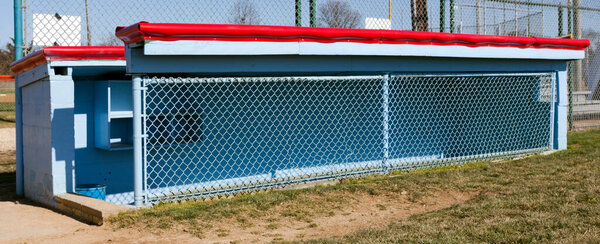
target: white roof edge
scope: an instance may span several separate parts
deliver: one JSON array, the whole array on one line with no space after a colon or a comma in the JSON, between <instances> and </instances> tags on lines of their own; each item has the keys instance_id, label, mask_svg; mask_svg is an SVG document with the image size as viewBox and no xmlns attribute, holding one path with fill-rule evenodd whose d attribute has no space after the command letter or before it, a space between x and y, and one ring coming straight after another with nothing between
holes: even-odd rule
<instances>
[{"instance_id":1,"label":"white roof edge","mask_svg":"<svg viewBox=\"0 0 600 244\"><path fill-rule=\"evenodd\" d=\"M427 57L474 58L513 59L575 60L584 58L586 53L582 50L539 48L495 47L473 47L454 45L445 46L441 45L390 44L375 44L344 42L329 43L307 42L251 42L229 41L208 41L181 40L177 41L149 41L144 46L144 55L339 55L362 56L402 56Z\"/></svg>"},{"instance_id":2,"label":"white roof edge","mask_svg":"<svg viewBox=\"0 0 600 244\"><path fill-rule=\"evenodd\" d=\"M57 66L80 67L84 67L105 66L120 66L125 67L126 65L126 60L103 60L101 59L97 60L93 60L87 59L85 60L52 60L48 61L48 65L53 67Z\"/></svg>"}]
</instances>

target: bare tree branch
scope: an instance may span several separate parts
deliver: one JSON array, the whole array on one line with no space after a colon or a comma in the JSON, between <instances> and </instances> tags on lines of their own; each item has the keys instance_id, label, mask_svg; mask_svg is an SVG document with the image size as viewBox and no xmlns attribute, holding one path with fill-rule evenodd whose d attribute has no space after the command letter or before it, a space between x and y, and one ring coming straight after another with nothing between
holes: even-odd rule
<instances>
[{"instance_id":1,"label":"bare tree branch","mask_svg":"<svg viewBox=\"0 0 600 244\"><path fill-rule=\"evenodd\" d=\"M349 3L336 0L330 0L320 6L319 9L320 14L318 19L320 23L320 26L334 28L358 28L361 23L361 16L359 12L352 9Z\"/></svg>"},{"instance_id":2,"label":"bare tree branch","mask_svg":"<svg viewBox=\"0 0 600 244\"><path fill-rule=\"evenodd\" d=\"M234 5L232 11L232 22L235 24L242 24L255 25L260 24L261 20L258 12L255 7L253 3L248 0L238 0Z\"/></svg>"}]
</instances>

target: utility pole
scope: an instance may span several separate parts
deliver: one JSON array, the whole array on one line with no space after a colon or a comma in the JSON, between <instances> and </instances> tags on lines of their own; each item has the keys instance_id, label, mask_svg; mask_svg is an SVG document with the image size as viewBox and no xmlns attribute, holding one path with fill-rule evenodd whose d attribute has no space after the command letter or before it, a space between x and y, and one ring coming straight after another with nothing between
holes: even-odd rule
<instances>
[{"instance_id":1,"label":"utility pole","mask_svg":"<svg viewBox=\"0 0 600 244\"><path fill-rule=\"evenodd\" d=\"M91 39L90 24L89 13L88 0L85 0L85 4L86 20L87 39L87 45L90 46L91 46Z\"/></svg>"},{"instance_id":2,"label":"utility pole","mask_svg":"<svg viewBox=\"0 0 600 244\"><path fill-rule=\"evenodd\" d=\"M477 34L482 34L482 27L481 22L482 24L481 13L481 0L476 0L476 20Z\"/></svg>"}]
</instances>

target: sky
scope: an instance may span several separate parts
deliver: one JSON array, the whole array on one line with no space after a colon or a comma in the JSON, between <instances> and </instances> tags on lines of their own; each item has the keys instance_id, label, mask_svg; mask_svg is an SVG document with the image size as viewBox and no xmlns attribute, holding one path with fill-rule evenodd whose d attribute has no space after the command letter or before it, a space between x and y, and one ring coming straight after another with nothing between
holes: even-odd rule
<instances>
[{"instance_id":1,"label":"sky","mask_svg":"<svg viewBox=\"0 0 600 244\"><path fill-rule=\"evenodd\" d=\"M10 38L14 37L13 20L13 0L1 0L0 9L0 47L4 47L6 43L10 41Z\"/></svg>"},{"instance_id":2,"label":"sky","mask_svg":"<svg viewBox=\"0 0 600 244\"><path fill-rule=\"evenodd\" d=\"M154 22L221 23L231 23L231 11L236 0L89 0L89 12L92 44L97 45L114 38L114 28L118 25L129 25L142 20ZM482 1L488 9L482 12L484 22L489 24L482 34L492 34L500 28L508 28L529 29L534 35L558 36L558 15L555 7L545 8L543 15L539 7L527 7L521 4L516 12L514 6L488 1ZM85 6L83 0L29 0L25 22L27 23L26 37L29 43L34 35L32 25L34 13L80 16L82 21L80 28L82 44L86 44L87 38L85 30ZM261 18L261 24L274 25L294 25L294 0L248 0L254 5ZM367 17L388 18L388 0L341 0L346 2L361 15L362 21ZM456 26L464 33L476 33L474 0L456 0ZM392 29L410 30L411 26L410 7L410 0L392 0ZM7 43L13 35L13 11L12 0L0 0L0 43ZM439 31L439 0L430 0L428 6L430 31ZM600 27L600 12L588 12L583 13L584 29ZM302 0L302 26L309 26L308 0ZM589 6L600 8L600 0L582 0L583 3ZM563 3L567 0L534 0L546 3ZM328 0L317 0L318 5ZM449 28L449 21L446 21L446 32ZM449 7L445 14L449 17ZM566 33L566 23L562 23L565 27L564 33ZM514 21L516 15L519 21Z\"/></svg>"}]
</instances>

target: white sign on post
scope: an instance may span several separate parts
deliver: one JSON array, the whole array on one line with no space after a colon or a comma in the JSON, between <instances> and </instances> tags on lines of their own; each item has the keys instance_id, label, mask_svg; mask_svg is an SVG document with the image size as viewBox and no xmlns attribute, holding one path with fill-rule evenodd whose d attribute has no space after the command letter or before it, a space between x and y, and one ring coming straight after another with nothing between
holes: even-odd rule
<instances>
[{"instance_id":1,"label":"white sign on post","mask_svg":"<svg viewBox=\"0 0 600 244\"><path fill-rule=\"evenodd\" d=\"M365 28L368 29L382 29L391 30L391 20L387 18L375 18L367 17L365 20Z\"/></svg>"},{"instance_id":2,"label":"white sign on post","mask_svg":"<svg viewBox=\"0 0 600 244\"><path fill-rule=\"evenodd\" d=\"M55 14L33 14L33 46L81 46L81 16L71 16Z\"/></svg>"}]
</instances>

